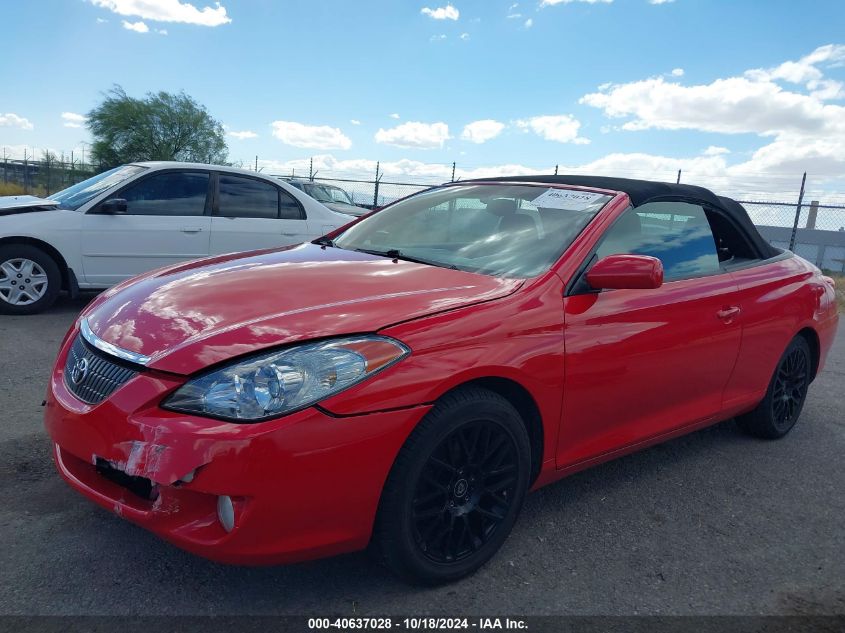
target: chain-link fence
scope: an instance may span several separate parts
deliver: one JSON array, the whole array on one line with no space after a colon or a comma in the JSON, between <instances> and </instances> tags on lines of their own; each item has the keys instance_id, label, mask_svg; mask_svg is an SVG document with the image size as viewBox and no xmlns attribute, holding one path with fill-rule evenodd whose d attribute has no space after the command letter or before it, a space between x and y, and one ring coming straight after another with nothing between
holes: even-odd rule
<instances>
[{"instance_id":1,"label":"chain-link fence","mask_svg":"<svg viewBox=\"0 0 845 633\"><path fill-rule=\"evenodd\" d=\"M67 160L59 157L51 156L46 160L15 160L4 158L0 164L0 185L2 189L2 195L30 194L44 197L91 177L99 171L96 165L88 164L73 159Z\"/></svg>"}]
</instances>

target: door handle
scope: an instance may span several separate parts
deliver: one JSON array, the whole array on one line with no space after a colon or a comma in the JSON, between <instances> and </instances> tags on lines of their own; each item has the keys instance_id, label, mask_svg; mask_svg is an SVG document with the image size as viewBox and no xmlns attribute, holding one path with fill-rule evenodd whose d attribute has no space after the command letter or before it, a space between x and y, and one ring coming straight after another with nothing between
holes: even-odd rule
<instances>
[{"instance_id":1,"label":"door handle","mask_svg":"<svg viewBox=\"0 0 845 633\"><path fill-rule=\"evenodd\" d=\"M295 232L282 232L281 235L284 236L288 236L292 237L300 235L299 233Z\"/></svg>"},{"instance_id":2,"label":"door handle","mask_svg":"<svg viewBox=\"0 0 845 633\"><path fill-rule=\"evenodd\" d=\"M723 320L729 322L740 313L741 309L737 306L731 306L719 310L716 314L718 318Z\"/></svg>"},{"instance_id":3,"label":"door handle","mask_svg":"<svg viewBox=\"0 0 845 633\"><path fill-rule=\"evenodd\" d=\"M184 226L180 228L181 232L186 233L197 233L203 231L202 227L201 227Z\"/></svg>"}]
</instances>

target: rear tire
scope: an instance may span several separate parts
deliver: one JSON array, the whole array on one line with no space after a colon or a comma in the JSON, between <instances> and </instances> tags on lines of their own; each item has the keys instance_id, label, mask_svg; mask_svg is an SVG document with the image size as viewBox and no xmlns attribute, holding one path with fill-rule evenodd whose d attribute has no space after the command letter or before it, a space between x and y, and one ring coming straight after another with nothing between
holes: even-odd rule
<instances>
[{"instance_id":1,"label":"rear tire","mask_svg":"<svg viewBox=\"0 0 845 633\"><path fill-rule=\"evenodd\" d=\"M430 585L454 581L477 570L498 551L513 527L530 483L531 453L527 430L517 410L502 396L482 388L468 386L442 398L411 434L398 455L384 488L375 527L373 549L387 567L403 579L416 583Z\"/></svg>"},{"instance_id":2,"label":"rear tire","mask_svg":"<svg viewBox=\"0 0 845 633\"><path fill-rule=\"evenodd\" d=\"M812 355L807 341L801 336L796 336L790 343L779 361L763 400L754 410L737 418L737 422L746 433L759 438L776 439L783 437L793 428L799 417L806 399L812 368Z\"/></svg>"},{"instance_id":3,"label":"rear tire","mask_svg":"<svg viewBox=\"0 0 845 633\"><path fill-rule=\"evenodd\" d=\"M58 265L52 257L37 247L25 244L12 244L0 247L0 313L16 315L32 314L45 310L54 303L60 291L61 281L61 273Z\"/></svg>"}]
</instances>

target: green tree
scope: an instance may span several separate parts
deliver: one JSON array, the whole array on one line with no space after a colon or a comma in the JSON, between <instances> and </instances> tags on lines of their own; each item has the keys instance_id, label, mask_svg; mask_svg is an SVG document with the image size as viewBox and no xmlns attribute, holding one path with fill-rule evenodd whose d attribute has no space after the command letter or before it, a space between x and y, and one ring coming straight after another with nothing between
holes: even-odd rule
<instances>
[{"instance_id":1,"label":"green tree","mask_svg":"<svg viewBox=\"0 0 845 633\"><path fill-rule=\"evenodd\" d=\"M92 151L93 159L105 169L131 162L150 160L167 160L212 163L224 163L227 156L227 148L222 124L211 117L205 108L183 92L173 94L165 92L149 93L142 99L130 97L120 86L115 86L105 94L103 102L88 113L87 125L93 136Z\"/></svg>"}]
</instances>

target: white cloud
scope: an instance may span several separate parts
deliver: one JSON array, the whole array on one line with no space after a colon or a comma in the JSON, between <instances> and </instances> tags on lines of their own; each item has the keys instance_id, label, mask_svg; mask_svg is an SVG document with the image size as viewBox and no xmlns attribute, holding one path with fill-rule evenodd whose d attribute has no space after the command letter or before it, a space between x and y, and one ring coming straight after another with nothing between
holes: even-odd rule
<instances>
[{"instance_id":1,"label":"white cloud","mask_svg":"<svg viewBox=\"0 0 845 633\"><path fill-rule=\"evenodd\" d=\"M434 42L437 41L441 41L447 39L447 35L445 34L437 34L431 36L430 41Z\"/></svg>"},{"instance_id":2,"label":"white cloud","mask_svg":"<svg viewBox=\"0 0 845 633\"><path fill-rule=\"evenodd\" d=\"M547 6L552 6L560 4L569 4L575 2L581 2L590 4L605 3L609 4L613 2L613 0L542 0L541 5L540 3L541 8Z\"/></svg>"},{"instance_id":3,"label":"white cloud","mask_svg":"<svg viewBox=\"0 0 845 633\"><path fill-rule=\"evenodd\" d=\"M675 68L671 71L671 75L675 77L679 77L684 76L685 72L683 68Z\"/></svg>"},{"instance_id":4,"label":"white cloud","mask_svg":"<svg viewBox=\"0 0 845 633\"><path fill-rule=\"evenodd\" d=\"M706 156L716 156L728 154L730 153L730 150L727 148L719 146L710 146L702 153Z\"/></svg>"},{"instance_id":5,"label":"white cloud","mask_svg":"<svg viewBox=\"0 0 845 633\"><path fill-rule=\"evenodd\" d=\"M442 122L426 123L411 121L386 130L380 128L375 135L375 142L405 148L427 149L442 148L446 140L450 139L448 125Z\"/></svg>"},{"instance_id":6,"label":"white cloud","mask_svg":"<svg viewBox=\"0 0 845 633\"><path fill-rule=\"evenodd\" d=\"M17 127L24 130L31 130L35 127L27 118L21 117L13 113L8 113L4 114L0 113L0 127Z\"/></svg>"},{"instance_id":7,"label":"white cloud","mask_svg":"<svg viewBox=\"0 0 845 633\"><path fill-rule=\"evenodd\" d=\"M357 126L361 125L361 121L356 119L350 119L350 123Z\"/></svg>"},{"instance_id":8,"label":"white cloud","mask_svg":"<svg viewBox=\"0 0 845 633\"><path fill-rule=\"evenodd\" d=\"M505 124L495 120L488 119L473 122L466 125L462 131L461 138L477 144L481 144L498 136L505 128Z\"/></svg>"},{"instance_id":9,"label":"white cloud","mask_svg":"<svg viewBox=\"0 0 845 633\"><path fill-rule=\"evenodd\" d=\"M259 136L255 132L248 130L242 131L227 131L226 134L238 140L242 140L256 138Z\"/></svg>"},{"instance_id":10,"label":"white cloud","mask_svg":"<svg viewBox=\"0 0 845 633\"><path fill-rule=\"evenodd\" d=\"M85 123L88 118L83 115L79 114L70 112L64 112L60 115L63 122L64 127L73 128L81 128Z\"/></svg>"},{"instance_id":11,"label":"white cloud","mask_svg":"<svg viewBox=\"0 0 845 633\"><path fill-rule=\"evenodd\" d=\"M660 129L669 130L686 129L725 134L755 134L772 140L759 148L748 161L731 167L732 173L756 173L813 171L820 175L840 175L845 168L845 107L826 102L842 93L840 82L823 79L822 67L841 64L845 58L845 45L826 45L796 61L788 61L769 69L752 69L742 75L717 79L708 84L686 85L659 77L607 86L583 97L580 102L601 109L606 116L625 120L622 130ZM805 86L806 91L784 88L779 82Z\"/></svg>"},{"instance_id":12,"label":"white cloud","mask_svg":"<svg viewBox=\"0 0 845 633\"><path fill-rule=\"evenodd\" d=\"M212 27L218 26L231 22L225 7L216 2L214 7L206 6L201 9L190 3L177 0L89 0L96 6L107 9L121 16L131 16L153 21L184 23Z\"/></svg>"},{"instance_id":13,"label":"white cloud","mask_svg":"<svg viewBox=\"0 0 845 633\"><path fill-rule=\"evenodd\" d=\"M108 23L108 21L107 19L99 18L100 17L96 18L96 22L99 24L103 24Z\"/></svg>"},{"instance_id":14,"label":"white cloud","mask_svg":"<svg viewBox=\"0 0 845 633\"><path fill-rule=\"evenodd\" d=\"M746 72L745 76L758 80L764 80L781 79L793 83L802 83L820 80L824 73L817 67L821 65L832 66L838 66L845 62L845 45L835 45L831 44L819 47L809 54L796 61L787 61L774 68L766 69L753 69Z\"/></svg>"},{"instance_id":15,"label":"white cloud","mask_svg":"<svg viewBox=\"0 0 845 633\"><path fill-rule=\"evenodd\" d=\"M534 117L527 119L522 119L515 122L518 127L534 133L546 140L563 143L588 144L590 140L579 136L580 122L570 115L547 115Z\"/></svg>"},{"instance_id":16,"label":"white cloud","mask_svg":"<svg viewBox=\"0 0 845 633\"><path fill-rule=\"evenodd\" d=\"M327 126L311 126L296 122L284 121L279 120L272 123L273 135L284 143L297 147L319 149L349 149L353 143L340 129Z\"/></svg>"},{"instance_id":17,"label":"white cloud","mask_svg":"<svg viewBox=\"0 0 845 633\"><path fill-rule=\"evenodd\" d=\"M397 113L392 113L388 116L392 119L396 119L396 120L400 119L400 115Z\"/></svg>"},{"instance_id":18,"label":"white cloud","mask_svg":"<svg viewBox=\"0 0 845 633\"><path fill-rule=\"evenodd\" d=\"M168 31L165 29L156 29L156 33L160 35L164 35L164 36L168 35Z\"/></svg>"},{"instance_id":19,"label":"white cloud","mask_svg":"<svg viewBox=\"0 0 845 633\"><path fill-rule=\"evenodd\" d=\"M671 3L675 1L676 0L649 0L649 4L655 5L659 5Z\"/></svg>"},{"instance_id":20,"label":"white cloud","mask_svg":"<svg viewBox=\"0 0 845 633\"><path fill-rule=\"evenodd\" d=\"M511 13L506 16L507 19L518 19L522 18L522 14L517 12L518 13Z\"/></svg>"},{"instance_id":21,"label":"white cloud","mask_svg":"<svg viewBox=\"0 0 845 633\"><path fill-rule=\"evenodd\" d=\"M436 20L444 20L448 19L454 21L459 19L460 14L459 10L449 3L444 7L433 8L425 7L421 10L421 14L426 15Z\"/></svg>"},{"instance_id":22,"label":"white cloud","mask_svg":"<svg viewBox=\"0 0 845 633\"><path fill-rule=\"evenodd\" d=\"M530 29L533 25L533 20L532 18L528 18L524 23L523 25L525 29Z\"/></svg>"},{"instance_id":23,"label":"white cloud","mask_svg":"<svg viewBox=\"0 0 845 633\"><path fill-rule=\"evenodd\" d=\"M461 32L460 39L466 41L470 39L470 34L466 32L462 33Z\"/></svg>"},{"instance_id":24,"label":"white cloud","mask_svg":"<svg viewBox=\"0 0 845 633\"><path fill-rule=\"evenodd\" d=\"M122 22L123 28L139 33L145 33L149 32L149 28L143 21L131 22L124 20Z\"/></svg>"}]
</instances>

